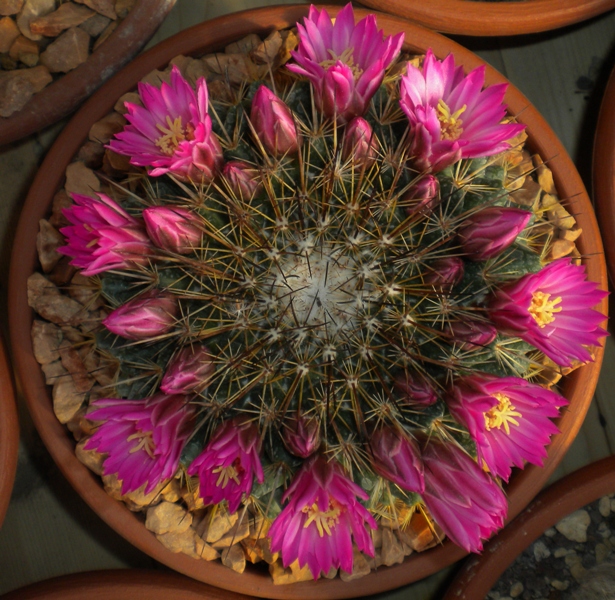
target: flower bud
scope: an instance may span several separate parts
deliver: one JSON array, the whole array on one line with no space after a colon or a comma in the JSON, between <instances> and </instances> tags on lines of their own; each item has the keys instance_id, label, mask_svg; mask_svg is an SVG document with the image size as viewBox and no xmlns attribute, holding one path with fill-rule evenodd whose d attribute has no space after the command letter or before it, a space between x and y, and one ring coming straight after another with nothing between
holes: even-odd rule
<instances>
[{"instance_id":1,"label":"flower bud","mask_svg":"<svg viewBox=\"0 0 615 600\"><path fill-rule=\"evenodd\" d=\"M321 440L320 433L320 424L317 418L313 418L309 419L303 416L298 415L286 420L283 435L283 440L286 447L291 454L298 456L302 458L307 458L319 448Z\"/></svg>"},{"instance_id":2,"label":"flower bud","mask_svg":"<svg viewBox=\"0 0 615 600\"><path fill-rule=\"evenodd\" d=\"M159 388L166 394L182 394L199 393L208 385L215 368L210 352L205 346L194 347L186 346L172 358L168 365Z\"/></svg>"},{"instance_id":3,"label":"flower bud","mask_svg":"<svg viewBox=\"0 0 615 600\"><path fill-rule=\"evenodd\" d=\"M158 247L178 254L188 254L201 244L202 233L197 224L195 215L184 208L173 206L152 206L143 210L143 217L148 235L154 244Z\"/></svg>"},{"instance_id":4,"label":"flower bud","mask_svg":"<svg viewBox=\"0 0 615 600\"><path fill-rule=\"evenodd\" d=\"M110 313L102 322L111 332L121 337L133 340L146 340L166 333L174 327L179 310L177 300L173 295L155 290L131 300Z\"/></svg>"},{"instance_id":5,"label":"flower bud","mask_svg":"<svg viewBox=\"0 0 615 600\"><path fill-rule=\"evenodd\" d=\"M252 103L250 118L255 131L256 135L266 150L277 156L296 153L299 149L298 135L291 111L287 105L270 90L266 86L262 85L255 94Z\"/></svg>"},{"instance_id":6,"label":"flower bud","mask_svg":"<svg viewBox=\"0 0 615 600\"><path fill-rule=\"evenodd\" d=\"M328 117L336 119L338 123L343 123L348 121L354 117L364 114L366 106L362 98L355 91L355 77L351 67L339 61L329 68L323 77L322 94L321 98L323 113Z\"/></svg>"},{"instance_id":7,"label":"flower bud","mask_svg":"<svg viewBox=\"0 0 615 600\"><path fill-rule=\"evenodd\" d=\"M436 403L438 398L432 386L427 382L423 376L416 373L405 372L403 375L397 378L394 383L395 388L405 396L406 401L411 404L417 404L423 406L428 406Z\"/></svg>"},{"instance_id":8,"label":"flower bud","mask_svg":"<svg viewBox=\"0 0 615 600\"><path fill-rule=\"evenodd\" d=\"M451 324L452 334L455 342L464 350L474 350L491 344L495 339L497 335L497 330L491 323L468 320L455 322Z\"/></svg>"},{"instance_id":9,"label":"flower bud","mask_svg":"<svg viewBox=\"0 0 615 600\"><path fill-rule=\"evenodd\" d=\"M524 229L531 217L532 213L521 209L500 207L489 207L470 216L458 230L458 236L463 249L471 260L478 261L486 260L499 254L513 243L520 232Z\"/></svg>"},{"instance_id":10,"label":"flower bud","mask_svg":"<svg viewBox=\"0 0 615 600\"><path fill-rule=\"evenodd\" d=\"M465 272L463 261L457 257L447 257L432 261L429 265L429 270L425 273L424 278L425 283L433 286L437 288L449 289L460 283L463 278Z\"/></svg>"},{"instance_id":11,"label":"flower bud","mask_svg":"<svg viewBox=\"0 0 615 600\"><path fill-rule=\"evenodd\" d=\"M423 210L428 210L433 208L433 201L437 198L439 187L439 182L435 176L429 174L424 176L405 193L402 199L407 212L410 214Z\"/></svg>"},{"instance_id":12,"label":"flower bud","mask_svg":"<svg viewBox=\"0 0 615 600\"><path fill-rule=\"evenodd\" d=\"M231 161L225 164L222 173L230 188L237 197L247 201L260 192L262 185L260 178L260 173L257 169L242 161Z\"/></svg>"},{"instance_id":13,"label":"flower bud","mask_svg":"<svg viewBox=\"0 0 615 600\"><path fill-rule=\"evenodd\" d=\"M346 127L343 144L342 157L345 162L350 156L355 163L361 164L364 163L368 167L374 162L377 155L378 147L378 142L369 123L361 117L356 117Z\"/></svg>"}]
</instances>

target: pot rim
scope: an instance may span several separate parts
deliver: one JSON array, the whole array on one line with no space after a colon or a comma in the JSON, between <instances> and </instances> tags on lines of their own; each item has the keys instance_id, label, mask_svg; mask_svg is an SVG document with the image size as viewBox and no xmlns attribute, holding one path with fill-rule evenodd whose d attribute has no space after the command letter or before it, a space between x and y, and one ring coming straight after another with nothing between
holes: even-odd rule
<instances>
[{"instance_id":1,"label":"pot rim","mask_svg":"<svg viewBox=\"0 0 615 600\"><path fill-rule=\"evenodd\" d=\"M239 576L219 563L208 563L173 553L162 546L133 513L105 493L98 478L75 458L73 440L55 417L41 371L33 356L30 335L32 312L27 306L26 279L37 268L36 250L32 241L36 238L39 219L45 216L53 194L63 181L65 169L86 137L91 125L106 115L120 96L134 87L137 81L154 69L166 66L175 55L205 53L251 33L267 34L272 30L291 26L307 14L308 5L261 8L229 15L192 27L163 42L137 58L95 94L70 121L46 157L30 189L17 230L10 271L9 301L11 334L17 368L32 417L48 449L66 477L85 500L112 527L141 550L174 569L218 587L268 598L348 598L386 591L420 579L462 558L466 552L449 541L434 549L415 554L400 565L379 569L360 579L345 583L339 579L297 583L287 586L274 586L267 573L250 570ZM518 90L509 87L505 100L514 114L531 130L531 149L550 161L557 188L574 203L581 202L589 210L578 215L578 224L586 231L578 248L588 256L587 266L588 277L606 287L606 273L598 227L581 180L565 150L539 113ZM604 350L597 348L595 361L565 378L563 394L576 399L562 414L559 424L563 432L551 439L547 467L542 469L529 465L514 477L507 489L510 497L509 518L513 518L538 493L576 436L592 398ZM409 43L404 47L423 52L431 46L436 56L443 57L452 51L467 71L485 63L474 54L438 34L390 15L378 14L378 25L388 34L405 30ZM486 66L486 84L507 81L495 69ZM356 9L355 14L359 18L373 11ZM340 6L326 6L331 13L338 13ZM599 308L606 314L607 304L604 300Z\"/></svg>"},{"instance_id":2,"label":"pot rim","mask_svg":"<svg viewBox=\"0 0 615 600\"><path fill-rule=\"evenodd\" d=\"M0 146L16 141L56 122L72 112L99 87L139 52L154 34L177 0L137 0L137 3L113 33L78 67L67 73L34 95L21 110L8 117L0 117Z\"/></svg>"},{"instance_id":3,"label":"pot rim","mask_svg":"<svg viewBox=\"0 0 615 600\"><path fill-rule=\"evenodd\" d=\"M426 2L419 0L363 0L363 4L379 10L384 10L443 33L476 36L508 36L541 32L555 29L583 21L601 14L615 7L615 0L528 0L512 2L496 2L461 0L430 0Z\"/></svg>"}]
</instances>

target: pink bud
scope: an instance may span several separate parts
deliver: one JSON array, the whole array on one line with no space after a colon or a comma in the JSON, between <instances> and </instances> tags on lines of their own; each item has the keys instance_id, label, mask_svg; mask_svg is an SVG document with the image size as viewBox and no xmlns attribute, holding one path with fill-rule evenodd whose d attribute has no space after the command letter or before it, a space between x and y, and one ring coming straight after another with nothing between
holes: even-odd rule
<instances>
[{"instance_id":1,"label":"pink bud","mask_svg":"<svg viewBox=\"0 0 615 600\"><path fill-rule=\"evenodd\" d=\"M201 244L202 233L194 214L183 208L175 206L154 206L144 209L142 213L148 235L154 244L158 247L178 254L188 254Z\"/></svg>"},{"instance_id":2,"label":"pink bud","mask_svg":"<svg viewBox=\"0 0 615 600\"><path fill-rule=\"evenodd\" d=\"M424 275L424 282L437 288L449 289L453 287L461 281L464 275L464 265L462 260L457 257L447 257L432 261Z\"/></svg>"},{"instance_id":3,"label":"pink bud","mask_svg":"<svg viewBox=\"0 0 615 600\"><path fill-rule=\"evenodd\" d=\"M410 404L417 404L423 406L428 406L436 403L438 398L432 386L427 382L423 376L416 373L411 374L406 371L402 376L397 378L394 383L395 388L399 391L406 397L406 401Z\"/></svg>"},{"instance_id":4,"label":"pink bud","mask_svg":"<svg viewBox=\"0 0 615 600\"><path fill-rule=\"evenodd\" d=\"M304 416L297 415L285 421L285 428L283 434L283 440L286 447L290 453L303 458L307 458L319 448L321 440L320 433L320 422L315 418L308 419Z\"/></svg>"},{"instance_id":5,"label":"pink bud","mask_svg":"<svg viewBox=\"0 0 615 600\"><path fill-rule=\"evenodd\" d=\"M366 108L362 98L355 93L355 77L351 68L339 60L335 65L331 66L326 72L323 78L321 103L323 112L327 117L334 118L341 123L347 122L354 117L364 114Z\"/></svg>"},{"instance_id":6,"label":"pink bud","mask_svg":"<svg viewBox=\"0 0 615 600\"><path fill-rule=\"evenodd\" d=\"M196 183L199 183L211 181L219 172L222 166L223 160L223 151L216 137L211 131L211 125L207 126L200 124L197 128L198 139L203 137L202 141L197 141L192 145L191 152L191 157L192 161L186 171L185 176L190 180ZM180 166L177 175L182 175ZM203 134L200 134L200 128L203 128Z\"/></svg>"},{"instance_id":7,"label":"pink bud","mask_svg":"<svg viewBox=\"0 0 615 600\"><path fill-rule=\"evenodd\" d=\"M497 335L497 331L495 327L489 323L477 321L468 320L451 323L451 328L454 340L464 350L474 350L491 344L495 339Z\"/></svg>"},{"instance_id":8,"label":"pink bud","mask_svg":"<svg viewBox=\"0 0 615 600\"><path fill-rule=\"evenodd\" d=\"M463 249L471 260L478 261L486 260L497 255L512 244L520 232L524 229L531 217L532 213L521 209L500 207L489 207L469 216L457 232Z\"/></svg>"},{"instance_id":9,"label":"pink bud","mask_svg":"<svg viewBox=\"0 0 615 600\"><path fill-rule=\"evenodd\" d=\"M112 312L103 320L103 324L114 334L132 340L143 340L165 334L174 327L179 311L177 300L173 295L154 290L129 301Z\"/></svg>"},{"instance_id":10,"label":"pink bud","mask_svg":"<svg viewBox=\"0 0 615 600\"><path fill-rule=\"evenodd\" d=\"M262 187L259 170L242 161L231 161L225 164L222 173L230 188L237 197L245 200L249 200L259 193Z\"/></svg>"},{"instance_id":11,"label":"pink bud","mask_svg":"<svg viewBox=\"0 0 615 600\"><path fill-rule=\"evenodd\" d=\"M250 118L257 136L265 149L277 156L287 154L293 154L299 151L299 144L297 132L291 111L287 105L263 84L255 93L252 103Z\"/></svg>"},{"instance_id":12,"label":"pink bud","mask_svg":"<svg viewBox=\"0 0 615 600\"><path fill-rule=\"evenodd\" d=\"M179 351L171 360L168 365L159 388L167 395L198 393L208 385L215 368L211 355L207 348L203 346L192 347L188 345Z\"/></svg>"},{"instance_id":13,"label":"pink bud","mask_svg":"<svg viewBox=\"0 0 615 600\"><path fill-rule=\"evenodd\" d=\"M429 174L424 176L405 193L402 200L409 214L423 210L429 210L433 208L434 202L437 197L439 188L439 182L435 176Z\"/></svg>"},{"instance_id":14,"label":"pink bud","mask_svg":"<svg viewBox=\"0 0 615 600\"><path fill-rule=\"evenodd\" d=\"M351 156L356 163L364 163L368 168L374 162L378 151L378 142L369 123L364 119L360 117L356 117L347 125L344 137L342 153L343 160L347 160Z\"/></svg>"}]
</instances>

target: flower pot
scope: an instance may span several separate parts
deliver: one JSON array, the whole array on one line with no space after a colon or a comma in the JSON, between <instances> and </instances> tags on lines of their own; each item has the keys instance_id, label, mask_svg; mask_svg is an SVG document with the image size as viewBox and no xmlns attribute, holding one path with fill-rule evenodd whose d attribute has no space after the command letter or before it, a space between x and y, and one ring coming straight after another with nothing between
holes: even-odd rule
<instances>
[{"instance_id":1,"label":"flower pot","mask_svg":"<svg viewBox=\"0 0 615 600\"><path fill-rule=\"evenodd\" d=\"M482 555L469 558L447 591L443 600L482 600L498 579L520 554L548 529L553 526L564 517L601 497L615 492L615 457L611 456L580 469L558 481L540 494L521 514L510 523L493 539L485 547Z\"/></svg>"},{"instance_id":2,"label":"flower pot","mask_svg":"<svg viewBox=\"0 0 615 600\"><path fill-rule=\"evenodd\" d=\"M462 0L433 0L429 2L397 0L365 0L365 5L401 16L443 33L478 36L502 36L534 33L555 29L583 21L607 11L615 7L613 0L530 0L509 2Z\"/></svg>"},{"instance_id":3,"label":"flower pot","mask_svg":"<svg viewBox=\"0 0 615 600\"><path fill-rule=\"evenodd\" d=\"M274 586L266 572L254 567L239 575L216 563L206 563L166 550L144 526L140 518L105 493L98 479L74 457L74 443L65 428L56 420L42 375L33 355L30 337L32 314L27 305L26 292L27 277L36 269L35 240L39 221L48 211L54 192L63 182L65 168L86 138L91 125L106 115L121 95L133 89L139 80L154 69L166 66L178 54L197 55L218 49L251 33L265 34L276 28L289 27L308 14L306 6L259 9L236 14L196 26L162 43L135 60L92 97L65 128L43 164L31 189L20 220L11 268L10 301L12 337L18 369L33 418L49 450L67 478L94 510L123 536L152 557L185 574L218 587L267 598L347 598L382 592L422 578L461 558L465 551L449 542L420 554L414 554L400 566L379 569L360 579L346 583L338 579L298 583L291 586ZM605 286L605 269L597 226L583 185L564 149L541 117L522 94L511 87L505 99L512 113L527 126L531 151L554 158L550 163L560 198L575 198L575 214L585 233L578 248L586 260L588 278ZM594 362L574 372L565 379L562 391L571 403L557 423L562 432L553 438L545 468L528 467L512 479L508 489L511 518L518 514L540 489L563 456L577 433L591 401L602 358L602 350L597 348ZM395 17L378 15L378 24L387 35L405 31L408 50L423 52L431 46L435 55L442 58L453 52L466 71L483 64L479 58L446 38ZM486 84L505 81L496 71L487 67ZM359 19L367 11L357 11ZM333 14L340 9L329 7ZM604 301L600 310L607 310Z\"/></svg>"},{"instance_id":4,"label":"flower pot","mask_svg":"<svg viewBox=\"0 0 615 600\"><path fill-rule=\"evenodd\" d=\"M0 526L1 526L9 504L16 470L19 435L19 430L12 378L12 370L9 366L8 359L2 340L0 338Z\"/></svg>"},{"instance_id":5,"label":"flower pot","mask_svg":"<svg viewBox=\"0 0 615 600\"><path fill-rule=\"evenodd\" d=\"M594 146L593 161L594 197L602 233L607 242L605 250L607 256L611 281L615 281L615 246L612 242L615 238L615 87L615 68L611 74L601 105Z\"/></svg>"},{"instance_id":6,"label":"flower pot","mask_svg":"<svg viewBox=\"0 0 615 600\"><path fill-rule=\"evenodd\" d=\"M140 0L112 34L90 55L86 61L33 96L23 108L9 117L0 118L0 146L22 138L52 124L71 113L95 90L139 52L156 31L168 13L175 4L175 0Z\"/></svg>"}]
</instances>

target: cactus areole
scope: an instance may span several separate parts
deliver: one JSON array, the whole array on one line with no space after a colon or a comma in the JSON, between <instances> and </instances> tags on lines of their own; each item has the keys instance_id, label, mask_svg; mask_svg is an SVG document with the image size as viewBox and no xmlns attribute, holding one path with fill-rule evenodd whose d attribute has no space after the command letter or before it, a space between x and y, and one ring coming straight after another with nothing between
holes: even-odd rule
<instances>
[{"instance_id":1,"label":"cactus areole","mask_svg":"<svg viewBox=\"0 0 615 600\"><path fill-rule=\"evenodd\" d=\"M508 504L500 482L527 462L542 464L559 409L566 404L553 385L559 370L591 359L590 351L604 335L602 315L593 308L606 294L586 278L579 257L553 258L553 226L538 203L522 203L513 193L525 179L534 183L523 129L503 103L506 84L485 87L482 67L466 74L453 57L411 56L401 53L402 35L384 37L372 14L356 23L350 4L334 19L314 6L298 29L298 43L288 64L262 69L259 76L236 85L229 79L187 81L176 66L162 85L139 84L140 103L127 104L127 125L107 145L111 152L128 156L133 167L102 194L76 198L66 214L64 253L83 271L106 304L107 317L92 335L97 352L118 365L113 392L89 403L95 430L86 447L104 453L103 475L117 475L126 490L155 488L176 477L198 500L270 526L269 545L285 566L308 567L314 579L337 568L350 573L359 551L369 560L375 555L374 532L381 527L403 532L417 515L466 550L481 551L482 541L504 524Z\"/></svg>"}]
</instances>

